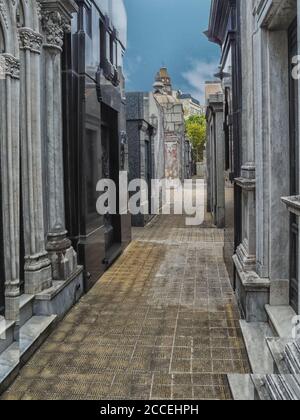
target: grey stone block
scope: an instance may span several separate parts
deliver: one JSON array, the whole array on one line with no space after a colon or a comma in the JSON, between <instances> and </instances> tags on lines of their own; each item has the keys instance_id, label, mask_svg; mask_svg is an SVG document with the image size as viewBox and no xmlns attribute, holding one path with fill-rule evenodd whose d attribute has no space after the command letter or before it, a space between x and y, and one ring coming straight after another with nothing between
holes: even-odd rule
<instances>
[{"instance_id":1,"label":"grey stone block","mask_svg":"<svg viewBox=\"0 0 300 420\"><path fill-rule=\"evenodd\" d=\"M270 305L273 306L288 306L289 304L289 281L287 280L272 280L270 286Z\"/></svg>"},{"instance_id":2,"label":"grey stone block","mask_svg":"<svg viewBox=\"0 0 300 420\"><path fill-rule=\"evenodd\" d=\"M56 315L60 317L64 316L73 305L80 299L84 292L83 273L81 266L67 281L54 281L51 288L36 295L34 306L34 314L42 316Z\"/></svg>"}]
</instances>

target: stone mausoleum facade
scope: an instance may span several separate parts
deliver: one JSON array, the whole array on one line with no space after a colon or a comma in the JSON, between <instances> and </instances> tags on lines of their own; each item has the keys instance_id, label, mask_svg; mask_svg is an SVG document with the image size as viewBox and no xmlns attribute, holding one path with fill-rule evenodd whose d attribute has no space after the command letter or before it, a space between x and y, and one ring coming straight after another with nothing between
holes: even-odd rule
<instances>
[{"instance_id":1,"label":"stone mausoleum facade","mask_svg":"<svg viewBox=\"0 0 300 420\"><path fill-rule=\"evenodd\" d=\"M271 0L231 1L213 0L207 37L221 47L220 67L215 73L222 80L223 94L223 130L219 130L217 142L224 145L225 151L220 167L224 167L223 183L219 178L212 180L215 190L223 189L225 197L225 242L224 255L242 314L241 325L253 373L252 379L229 377L235 398L284 399L300 399L299 385L296 375L300 375L299 316L299 218L300 214L299 193L300 170L299 165L299 92L298 83L300 2L295 0ZM210 155L210 166L217 160L217 150ZM217 106L220 111L221 105L220 100ZM208 116L212 112L209 105Z\"/></svg>"},{"instance_id":2,"label":"stone mausoleum facade","mask_svg":"<svg viewBox=\"0 0 300 420\"><path fill-rule=\"evenodd\" d=\"M100 178L110 176L115 180L119 171L128 167L128 157L122 60L126 45L126 12L122 1L118 1L118 14L114 13L114 1L34 0L0 0L0 151L1 173L0 192L1 196L0 247L0 392L4 389L55 324L99 277L130 240L130 220L127 216L101 217L96 212L96 184Z\"/></svg>"},{"instance_id":3,"label":"stone mausoleum facade","mask_svg":"<svg viewBox=\"0 0 300 420\"><path fill-rule=\"evenodd\" d=\"M220 91L217 93L209 95L207 102L207 109L206 113L207 127L206 156L207 166L206 176L207 188L207 210L212 214L214 224L219 228L223 228L225 224L225 200L224 175L225 145L223 135L223 94L220 87Z\"/></svg>"},{"instance_id":4,"label":"stone mausoleum facade","mask_svg":"<svg viewBox=\"0 0 300 420\"><path fill-rule=\"evenodd\" d=\"M157 74L154 85L154 96L156 100L163 109L164 115L164 133L165 155L165 178L170 179L178 179L183 180L185 176L185 142L186 138L185 133L185 122L183 105L173 94L172 81L166 67L162 67Z\"/></svg>"},{"instance_id":5,"label":"stone mausoleum facade","mask_svg":"<svg viewBox=\"0 0 300 420\"><path fill-rule=\"evenodd\" d=\"M156 133L157 129L156 118L150 114L150 98L149 94L140 92L141 93L127 93L126 98L127 120L127 129L129 156L129 181L142 180L146 182L148 195L145 197L147 209L147 214L132 215L132 226L143 227L150 221L153 216L151 214L151 201L152 187L151 189L152 180L155 179L155 166L158 166L157 159L164 159L163 149L155 156L155 141L157 140ZM140 203L142 208L144 203Z\"/></svg>"}]
</instances>

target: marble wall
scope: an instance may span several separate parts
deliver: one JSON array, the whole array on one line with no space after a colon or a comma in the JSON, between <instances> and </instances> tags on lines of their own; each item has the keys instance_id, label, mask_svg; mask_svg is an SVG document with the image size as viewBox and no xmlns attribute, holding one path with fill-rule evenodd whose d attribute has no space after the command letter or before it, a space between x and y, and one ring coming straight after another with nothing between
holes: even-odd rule
<instances>
[{"instance_id":1,"label":"marble wall","mask_svg":"<svg viewBox=\"0 0 300 420\"><path fill-rule=\"evenodd\" d=\"M289 197L291 189L291 167L293 158L290 154L291 129L290 125L291 107L290 97L291 75L291 58L289 50L289 35L291 26L297 17L300 4L295 0L276 1L252 0L235 2L239 11L240 53L240 63L232 61L231 66L233 75L241 74L237 82L239 86L241 119L237 147L235 147L233 160L240 163L234 172L235 204L240 200L241 210L240 221L236 220L234 225L236 244L234 256L235 282L236 291L243 314L248 321L267 321L265 304L287 305L290 283L290 246L291 242L290 212L297 214L295 197ZM222 70L224 65L226 47L223 45ZM237 122L233 120L232 128L237 130ZM227 82L220 73L225 89ZM299 138L299 131L296 121L295 128ZM288 209L282 204L282 197L286 197L284 201ZM213 10L218 10L215 2ZM216 183L212 177L209 182Z\"/></svg>"},{"instance_id":2,"label":"marble wall","mask_svg":"<svg viewBox=\"0 0 300 420\"><path fill-rule=\"evenodd\" d=\"M61 68L64 39L70 33L72 14L77 12L76 2L72 0L19 0L15 1L1 0L0 5L0 102L0 147L1 187L1 247L4 251L0 262L3 275L0 280L1 302L4 308L1 307L1 349L7 351L19 341L19 333L35 316L44 315L49 321L50 325L56 318L62 317L83 293L82 267L78 265L77 256L68 237L65 220L64 170L63 151ZM23 357L24 343L20 342L19 358ZM18 363L10 359L15 368Z\"/></svg>"}]
</instances>

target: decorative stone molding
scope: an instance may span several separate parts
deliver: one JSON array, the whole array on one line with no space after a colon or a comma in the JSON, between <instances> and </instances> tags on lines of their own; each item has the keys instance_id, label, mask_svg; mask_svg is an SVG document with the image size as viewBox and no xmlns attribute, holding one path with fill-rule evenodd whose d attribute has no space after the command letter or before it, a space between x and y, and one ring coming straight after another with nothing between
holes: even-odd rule
<instances>
[{"instance_id":1,"label":"decorative stone molding","mask_svg":"<svg viewBox=\"0 0 300 420\"><path fill-rule=\"evenodd\" d=\"M64 34L71 32L71 24L72 14L78 10L78 6L74 0L39 0L41 8L40 11L42 27L45 35L45 40L46 46L62 50Z\"/></svg>"},{"instance_id":2,"label":"decorative stone molding","mask_svg":"<svg viewBox=\"0 0 300 420\"><path fill-rule=\"evenodd\" d=\"M12 55L7 53L5 53L0 55L0 79L7 77L5 76L9 76L14 79L19 79L20 77L20 61Z\"/></svg>"},{"instance_id":3,"label":"decorative stone molding","mask_svg":"<svg viewBox=\"0 0 300 420\"><path fill-rule=\"evenodd\" d=\"M46 249L48 251L52 266L52 272L54 280L67 280L74 272L78 268L77 263L77 255L72 246L71 241L67 237L68 232L64 228L63 226L57 225L48 235Z\"/></svg>"},{"instance_id":4,"label":"decorative stone molding","mask_svg":"<svg viewBox=\"0 0 300 420\"><path fill-rule=\"evenodd\" d=\"M42 12L42 27L45 38L44 45L45 94L44 99L45 114L44 129L45 137L48 139L46 147L46 174L49 187L48 192L51 198L53 204L47 208L48 218L48 230L46 246L51 262L53 280L64 281L68 281L69 277L78 269L77 262L77 255L72 246L71 242L67 237L67 232L65 226L64 191L63 178L63 159L62 152L63 148L62 133L62 125L61 114L62 110L61 73L61 61L59 56L62 51L64 39L64 34L71 31L71 27L70 23L76 4L71 0L41 0Z\"/></svg>"},{"instance_id":5,"label":"decorative stone molding","mask_svg":"<svg viewBox=\"0 0 300 420\"><path fill-rule=\"evenodd\" d=\"M42 27L45 34L46 45L61 50L63 45L64 32L65 28L68 29L69 27L66 23L62 16L58 11L46 10L42 9Z\"/></svg>"},{"instance_id":6,"label":"decorative stone molding","mask_svg":"<svg viewBox=\"0 0 300 420\"><path fill-rule=\"evenodd\" d=\"M246 242L246 240L245 239L241 245L237 248L236 255L238 256L239 260L241 263L244 271L247 272L251 271L255 271L256 267L256 256L254 255L249 255L248 251L248 246Z\"/></svg>"},{"instance_id":7,"label":"decorative stone molding","mask_svg":"<svg viewBox=\"0 0 300 420\"><path fill-rule=\"evenodd\" d=\"M40 34L28 28L22 28L19 30L20 48L23 50L27 50L40 54L43 41L43 36Z\"/></svg>"},{"instance_id":8,"label":"decorative stone molding","mask_svg":"<svg viewBox=\"0 0 300 420\"><path fill-rule=\"evenodd\" d=\"M41 254L26 256L25 259L25 271L35 271L43 269L49 266L49 260L48 255L46 252Z\"/></svg>"},{"instance_id":9,"label":"decorative stone molding","mask_svg":"<svg viewBox=\"0 0 300 420\"><path fill-rule=\"evenodd\" d=\"M260 278L255 271L245 271L243 268L238 256L234 254L233 260L236 270L236 294L240 308L247 322L267 322L267 315L265 309L265 305L269 303L270 295L270 280L267 278Z\"/></svg>"},{"instance_id":10,"label":"decorative stone molding","mask_svg":"<svg viewBox=\"0 0 300 420\"><path fill-rule=\"evenodd\" d=\"M241 177L235 179L235 184L244 190L249 191L254 191L256 188L256 169L254 164L252 163L247 163L241 167Z\"/></svg>"},{"instance_id":11,"label":"decorative stone molding","mask_svg":"<svg viewBox=\"0 0 300 420\"><path fill-rule=\"evenodd\" d=\"M5 4L3 0L0 0L0 15L1 15L6 28L8 28L8 16Z\"/></svg>"},{"instance_id":12,"label":"decorative stone molding","mask_svg":"<svg viewBox=\"0 0 300 420\"><path fill-rule=\"evenodd\" d=\"M282 197L281 200L287 207L287 208L289 212L294 214L299 217L300 217L300 196L293 196L289 197Z\"/></svg>"},{"instance_id":13,"label":"decorative stone molding","mask_svg":"<svg viewBox=\"0 0 300 420\"><path fill-rule=\"evenodd\" d=\"M286 29L290 24L295 17L297 13L297 0L257 0L254 6L253 11L258 26L266 28L270 30L277 30Z\"/></svg>"},{"instance_id":14,"label":"decorative stone molding","mask_svg":"<svg viewBox=\"0 0 300 420\"><path fill-rule=\"evenodd\" d=\"M241 177L239 178L235 178L235 180L234 180L237 186L238 186L244 190L249 191L254 191L256 187L256 180L251 180Z\"/></svg>"}]
</instances>

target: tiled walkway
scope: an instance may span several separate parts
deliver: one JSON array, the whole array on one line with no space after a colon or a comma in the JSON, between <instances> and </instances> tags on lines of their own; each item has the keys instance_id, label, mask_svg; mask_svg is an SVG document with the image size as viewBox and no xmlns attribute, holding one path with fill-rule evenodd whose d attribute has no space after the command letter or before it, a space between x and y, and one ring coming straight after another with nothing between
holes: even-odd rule
<instances>
[{"instance_id":1,"label":"tiled walkway","mask_svg":"<svg viewBox=\"0 0 300 420\"><path fill-rule=\"evenodd\" d=\"M222 257L223 232L212 228L186 228L182 216L164 216L156 219L148 228L135 230L133 242L117 262L69 314L21 372L19 377L3 398L10 399L230 399L226 373L246 373L249 369L238 321L239 315Z\"/></svg>"}]
</instances>

